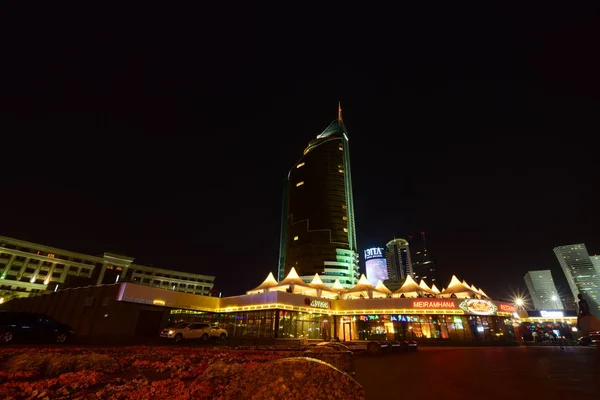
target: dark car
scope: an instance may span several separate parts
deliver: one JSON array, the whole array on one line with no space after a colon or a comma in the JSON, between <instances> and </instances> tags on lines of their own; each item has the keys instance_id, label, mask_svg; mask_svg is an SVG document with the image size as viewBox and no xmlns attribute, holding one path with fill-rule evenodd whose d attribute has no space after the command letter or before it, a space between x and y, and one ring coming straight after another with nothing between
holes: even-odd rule
<instances>
[{"instance_id":1,"label":"dark car","mask_svg":"<svg viewBox=\"0 0 600 400\"><path fill-rule=\"evenodd\" d=\"M596 346L600 345L600 331L596 331L594 332L590 332L589 336L585 336L578 339L578 341L579 345L586 346Z\"/></svg>"},{"instance_id":2,"label":"dark car","mask_svg":"<svg viewBox=\"0 0 600 400\"><path fill-rule=\"evenodd\" d=\"M75 332L69 325L62 324L43 314L5 311L0 311L0 343L11 343L15 341L24 341L51 342L61 344L67 342Z\"/></svg>"}]
</instances>

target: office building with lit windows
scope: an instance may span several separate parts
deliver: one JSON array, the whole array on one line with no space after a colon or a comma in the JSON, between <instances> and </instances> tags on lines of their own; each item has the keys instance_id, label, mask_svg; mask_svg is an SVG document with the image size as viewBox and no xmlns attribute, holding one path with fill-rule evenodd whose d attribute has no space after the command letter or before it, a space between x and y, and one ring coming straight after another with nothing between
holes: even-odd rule
<instances>
[{"instance_id":1,"label":"office building with lit windows","mask_svg":"<svg viewBox=\"0 0 600 400\"><path fill-rule=\"evenodd\" d=\"M562 268L574 298L577 298L577 294L582 294L589 304L591 313L600 319L600 274L598 270L595 266L587 251L585 244L575 244L555 247L554 252Z\"/></svg>"},{"instance_id":2,"label":"office building with lit windows","mask_svg":"<svg viewBox=\"0 0 600 400\"><path fill-rule=\"evenodd\" d=\"M343 287L353 287L358 281L358 259L348 136L339 108L337 119L331 122L327 128L309 143L302 156L290 170L285 180L278 274L280 279L294 267L303 281L310 282L317 272L325 284L330 286L338 279Z\"/></svg>"},{"instance_id":3,"label":"office building with lit windows","mask_svg":"<svg viewBox=\"0 0 600 400\"><path fill-rule=\"evenodd\" d=\"M386 248L386 256L389 280L404 280L408 276L413 276L413 268L410 250L410 246L407 240L400 238L396 238L387 243Z\"/></svg>"},{"instance_id":4,"label":"office building with lit windows","mask_svg":"<svg viewBox=\"0 0 600 400\"><path fill-rule=\"evenodd\" d=\"M13 297L27 297L31 295L69 288L128 282L176 291L204 295L208 295L213 286L214 277L205 275L170 270L135 264L134 258L105 252L102 256L93 256L10 238L0 236L0 298L7 300Z\"/></svg>"},{"instance_id":5,"label":"office building with lit windows","mask_svg":"<svg viewBox=\"0 0 600 400\"><path fill-rule=\"evenodd\" d=\"M422 279L432 284L436 284L436 267L428 251L425 232L422 231L418 233L409 235L408 241L411 253L411 260L415 280L419 281Z\"/></svg>"},{"instance_id":6,"label":"office building with lit windows","mask_svg":"<svg viewBox=\"0 0 600 400\"><path fill-rule=\"evenodd\" d=\"M524 279L530 295L533 305L536 310L563 310L564 308L562 301L561 301L550 270L540 270L536 271L530 271L525 274Z\"/></svg>"}]
</instances>

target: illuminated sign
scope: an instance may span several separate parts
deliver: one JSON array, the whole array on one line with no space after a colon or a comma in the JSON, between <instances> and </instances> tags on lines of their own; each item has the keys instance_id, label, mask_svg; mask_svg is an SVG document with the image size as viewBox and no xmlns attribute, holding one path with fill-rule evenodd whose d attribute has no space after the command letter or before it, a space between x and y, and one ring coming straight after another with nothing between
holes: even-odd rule
<instances>
[{"instance_id":1,"label":"illuminated sign","mask_svg":"<svg viewBox=\"0 0 600 400\"><path fill-rule=\"evenodd\" d=\"M163 306L167 303L163 300L160 300L156 299L158 300L153 300L153 304L156 305Z\"/></svg>"},{"instance_id":2,"label":"illuminated sign","mask_svg":"<svg viewBox=\"0 0 600 400\"><path fill-rule=\"evenodd\" d=\"M506 304L499 304L499 311L505 312L509 312L513 313L516 312L516 308L514 305Z\"/></svg>"},{"instance_id":3,"label":"illuminated sign","mask_svg":"<svg viewBox=\"0 0 600 400\"><path fill-rule=\"evenodd\" d=\"M370 248L365 250L364 252L365 256L365 260L368 260L372 258L383 258L383 248L375 247L377 248Z\"/></svg>"},{"instance_id":4,"label":"illuminated sign","mask_svg":"<svg viewBox=\"0 0 600 400\"><path fill-rule=\"evenodd\" d=\"M477 299L466 299L458 306L462 309L467 312L478 315L492 315L496 313L497 309L496 305L490 301Z\"/></svg>"},{"instance_id":5,"label":"illuminated sign","mask_svg":"<svg viewBox=\"0 0 600 400\"><path fill-rule=\"evenodd\" d=\"M456 306L453 301L433 300L414 300L413 303L413 308L421 308L440 309L455 308Z\"/></svg>"},{"instance_id":6,"label":"illuminated sign","mask_svg":"<svg viewBox=\"0 0 600 400\"><path fill-rule=\"evenodd\" d=\"M330 308L330 303L329 301L319 300L313 299L313 300L306 298L305 301L305 305L310 307L328 309Z\"/></svg>"},{"instance_id":7,"label":"illuminated sign","mask_svg":"<svg viewBox=\"0 0 600 400\"><path fill-rule=\"evenodd\" d=\"M374 286L376 286L379 280L384 281L389 279L388 274L387 266L387 262L385 258L373 258L365 261L366 271L366 275L369 282Z\"/></svg>"},{"instance_id":8,"label":"illuminated sign","mask_svg":"<svg viewBox=\"0 0 600 400\"><path fill-rule=\"evenodd\" d=\"M560 318L564 317L564 313L561 311L540 311L540 313L541 317L556 318Z\"/></svg>"}]
</instances>

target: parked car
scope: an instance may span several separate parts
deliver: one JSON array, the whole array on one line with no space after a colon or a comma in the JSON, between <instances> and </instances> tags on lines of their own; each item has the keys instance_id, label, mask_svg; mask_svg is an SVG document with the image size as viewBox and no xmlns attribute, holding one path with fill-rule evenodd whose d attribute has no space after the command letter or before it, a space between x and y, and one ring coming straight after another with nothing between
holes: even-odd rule
<instances>
[{"instance_id":1,"label":"parked car","mask_svg":"<svg viewBox=\"0 0 600 400\"><path fill-rule=\"evenodd\" d=\"M172 339L176 342L180 342L184 340L196 339L207 340L210 338L217 338L224 341L227 337L227 331L224 329L216 327L212 327L208 324L204 323L186 322L182 322L172 327L166 328L161 331L160 336L165 338Z\"/></svg>"},{"instance_id":2,"label":"parked car","mask_svg":"<svg viewBox=\"0 0 600 400\"><path fill-rule=\"evenodd\" d=\"M589 336L584 336L578 339L578 344L584 346L599 346L600 344L600 331L596 331L594 332L590 332Z\"/></svg>"},{"instance_id":3,"label":"parked car","mask_svg":"<svg viewBox=\"0 0 600 400\"><path fill-rule=\"evenodd\" d=\"M0 343L5 344L17 341L51 342L61 344L68 342L75 332L69 325L62 324L47 316L42 314L21 312L0 311Z\"/></svg>"}]
</instances>

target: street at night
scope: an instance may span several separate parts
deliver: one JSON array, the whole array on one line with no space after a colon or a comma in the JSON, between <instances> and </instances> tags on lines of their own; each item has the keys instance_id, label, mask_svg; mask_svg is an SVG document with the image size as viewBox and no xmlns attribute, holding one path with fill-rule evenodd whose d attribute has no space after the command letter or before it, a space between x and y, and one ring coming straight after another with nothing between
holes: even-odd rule
<instances>
[{"instance_id":1,"label":"street at night","mask_svg":"<svg viewBox=\"0 0 600 400\"><path fill-rule=\"evenodd\" d=\"M357 357L355 361L356 378L364 388L366 399L399 398L444 399L495 398L508 398L512 399L531 398L549 399L590 398L597 395L600 384L598 377L598 368L600 364L600 349L595 348L542 346L530 347L504 348L423 348L415 353L378 357Z\"/></svg>"}]
</instances>

